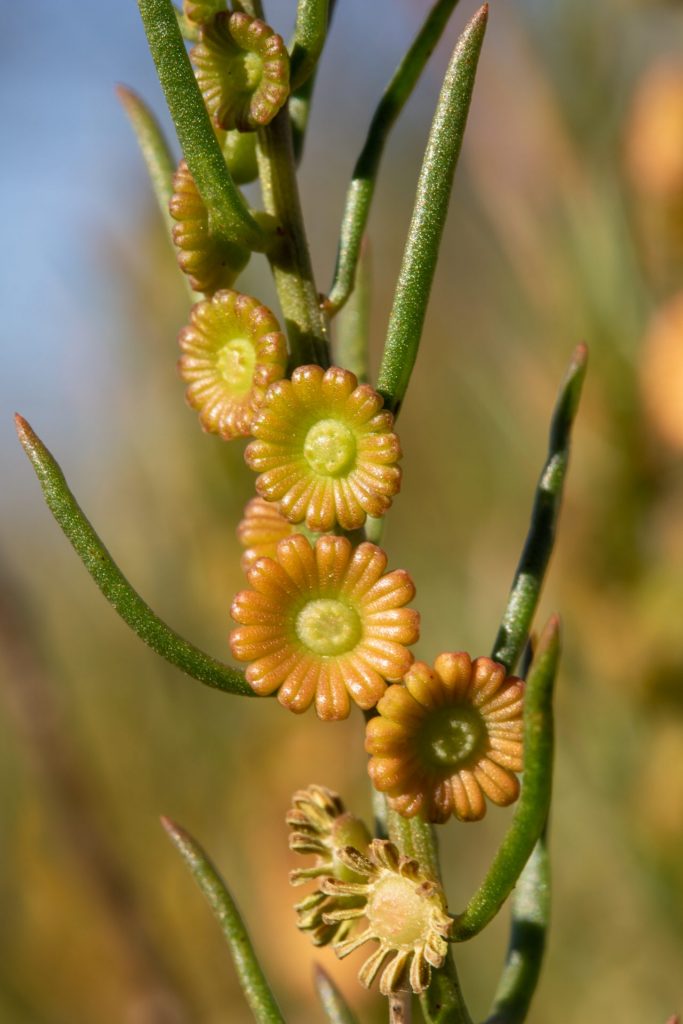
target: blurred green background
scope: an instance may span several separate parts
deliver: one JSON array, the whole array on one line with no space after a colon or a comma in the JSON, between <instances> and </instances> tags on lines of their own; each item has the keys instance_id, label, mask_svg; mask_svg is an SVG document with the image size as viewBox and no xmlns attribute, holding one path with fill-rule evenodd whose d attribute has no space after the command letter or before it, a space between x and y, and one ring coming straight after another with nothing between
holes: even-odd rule
<instances>
[{"instance_id":1,"label":"blurred green background","mask_svg":"<svg viewBox=\"0 0 683 1024\"><path fill-rule=\"evenodd\" d=\"M354 983L363 952L338 965L329 950L315 951L295 928L284 817L293 791L314 781L339 790L354 811L370 813L359 713L337 725L289 715L273 701L242 700L211 691L167 666L127 631L97 592L43 506L36 482L11 434L9 413L19 407L56 455L80 501L122 569L159 614L192 640L226 659L230 600L243 583L234 528L254 486L240 445L203 436L176 377L176 335L187 314L186 297L129 128L113 97L112 82L123 79L163 110L134 3L92 5L38 1L30 19L8 8L0 51L0 109L13 142L2 170L4 333L0 602L0 1020L20 1024L219 1024L250 1021L215 922L157 822L161 812L178 820L208 848L234 890L288 1019L303 1024L323 1019L312 995L311 965L318 960L331 970L364 1020L382 1020L382 1000ZM404 450L404 491L391 512L386 537L391 563L414 574L423 624L417 656L429 660L444 649L489 652L525 531L555 392L576 341L587 340L591 355L560 534L539 617L562 610L565 648L558 692L558 758L552 833L554 911L547 961L530 1021L662 1024L683 999L683 5L627 0L494 0L420 357L399 424ZM300 182L319 288L329 287L346 184L376 100L429 6L422 0L341 0L321 73ZM464 0L387 148L370 226L373 272L373 363L377 364L428 126L449 50L476 4ZM481 878L511 813L494 808L480 826L452 824L440 830L451 911L458 910ZM484 1016L503 962L507 924L505 911L489 930L456 953L474 1018ZM255 257L239 287L276 306L264 264ZM286 35L292 23L293 3L269 0L270 22Z\"/></svg>"}]
</instances>

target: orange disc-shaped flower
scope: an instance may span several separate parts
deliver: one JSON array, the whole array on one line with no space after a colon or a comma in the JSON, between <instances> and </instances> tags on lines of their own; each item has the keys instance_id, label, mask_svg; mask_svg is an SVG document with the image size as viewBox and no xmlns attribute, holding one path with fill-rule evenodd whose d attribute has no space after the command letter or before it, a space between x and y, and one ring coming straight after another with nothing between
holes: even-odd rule
<instances>
[{"instance_id":1,"label":"orange disc-shaped flower","mask_svg":"<svg viewBox=\"0 0 683 1024\"><path fill-rule=\"evenodd\" d=\"M296 369L290 381L283 380L269 389L263 407L254 420L251 431L256 439L246 448L245 457L250 467L260 474L256 483L258 494L271 501L278 501L283 514L294 523L305 522L309 529L320 532L329 531L337 522L346 530L360 528L368 515L378 517L385 513L399 489L401 476L397 463L401 456L399 439L393 431L393 415L384 409L382 397L367 385L358 385L357 378L346 370L334 366L326 371L314 365Z\"/></svg>"},{"instance_id":2,"label":"orange disc-shaped flower","mask_svg":"<svg viewBox=\"0 0 683 1024\"><path fill-rule=\"evenodd\" d=\"M201 427L226 439L249 435L252 421L269 385L283 376L287 363L286 341L273 314L255 299L229 290L221 290L210 299L196 304L191 311L191 323L180 332L179 341L183 354L179 361L180 376L188 385L186 396L189 404L198 411Z\"/></svg>"},{"instance_id":3,"label":"orange disc-shaped flower","mask_svg":"<svg viewBox=\"0 0 683 1024\"><path fill-rule=\"evenodd\" d=\"M277 692L280 703L294 712L305 712L314 702L319 718L333 720L348 717L352 698L363 710L374 706L386 689L386 680L400 679L414 659L408 649L419 637L419 614L405 606L415 596L411 576L401 569L386 573L387 557L382 549L366 541L354 549L347 538L328 535L319 538L314 546L299 533L279 542L275 559L261 557L247 573L252 590L239 592L230 610L239 627L232 632L230 642L233 655L240 661L250 662L245 675L254 692L264 696Z\"/></svg>"},{"instance_id":4,"label":"orange disc-shaped flower","mask_svg":"<svg viewBox=\"0 0 683 1024\"><path fill-rule=\"evenodd\" d=\"M366 749L372 756L368 768L374 787L388 795L391 807L407 817L419 814L430 822L444 822L452 815L463 821L479 820L486 812L485 797L502 807L513 802L519 794L519 783L515 774L523 768L523 681L507 675L505 667L483 656L472 661L466 652L440 654L432 670L427 664L417 661L405 675L405 685L391 686L376 706L380 715L367 722Z\"/></svg>"},{"instance_id":5,"label":"orange disc-shaped flower","mask_svg":"<svg viewBox=\"0 0 683 1024\"><path fill-rule=\"evenodd\" d=\"M245 549L241 563L245 574L259 558L266 557L275 558L279 541L291 535L295 528L279 511L276 505L257 497L250 500L245 508L243 517L237 528L238 539Z\"/></svg>"}]
</instances>

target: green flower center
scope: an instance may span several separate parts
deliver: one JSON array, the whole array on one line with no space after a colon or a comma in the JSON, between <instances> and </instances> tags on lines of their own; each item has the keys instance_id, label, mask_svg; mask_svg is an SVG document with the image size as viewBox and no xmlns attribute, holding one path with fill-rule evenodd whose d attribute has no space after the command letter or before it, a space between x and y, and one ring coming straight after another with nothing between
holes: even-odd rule
<instances>
[{"instance_id":1,"label":"green flower center","mask_svg":"<svg viewBox=\"0 0 683 1024\"><path fill-rule=\"evenodd\" d=\"M244 338L234 338L220 349L216 360L218 373L234 393L239 394L247 393L252 386L256 359L256 354L252 343Z\"/></svg>"},{"instance_id":2,"label":"green flower center","mask_svg":"<svg viewBox=\"0 0 683 1024\"><path fill-rule=\"evenodd\" d=\"M419 744L423 757L433 768L440 769L457 770L473 755L486 735L486 729L480 714L474 708L467 706L445 708L429 713L419 735Z\"/></svg>"},{"instance_id":3,"label":"green flower center","mask_svg":"<svg viewBox=\"0 0 683 1024\"><path fill-rule=\"evenodd\" d=\"M398 875L388 873L379 878L368 897L365 914L380 943L395 949L408 950L425 943L429 933L431 901L424 893L418 892L414 883Z\"/></svg>"},{"instance_id":4,"label":"green flower center","mask_svg":"<svg viewBox=\"0 0 683 1024\"><path fill-rule=\"evenodd\" d=\"M362 629L359 617L355 610L338 600L321 598L307 603L297 616L295 627L298 638L313 653L325 656L335 656L346 653L356 646L361 637Z\"/></svg>"},{"instance_id":5,"label":"green flower center","mask_svg":"<svg viewBox=\"0 0 683 1024\"><path fill-rule=\"evenodd\" d=\"M345 424L333 419L326 419L318 422L308 430L304 443L304 457L313 471L324 476L340 476L348 472L354 464L356 453L356 440L354 434Z\"/></svg>"}]
</instances>

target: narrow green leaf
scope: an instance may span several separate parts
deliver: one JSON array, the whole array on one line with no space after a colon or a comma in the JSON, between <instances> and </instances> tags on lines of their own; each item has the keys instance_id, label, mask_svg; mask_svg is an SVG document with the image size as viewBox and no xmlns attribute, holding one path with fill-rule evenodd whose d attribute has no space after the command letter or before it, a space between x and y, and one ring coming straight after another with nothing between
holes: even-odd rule
<instances>
[{"instance_id":1,"label":"narrow green leaf","mask_svg":"<svg viewBox=\"0 0 683 1024\"><path fill-rule=\"evenodd\" d=\"M257 1024L286 1024L278 1007L255 953L242 919L225 883L203 849L186 831L166 817L162 817L161 821L172 842L180 853L217 919L232 955L239 981Z\"/></svg>"},{"instance_id":2,"label":"narrow green leaf","mask_svg":"<svg viewBox=\"0 0 683 1024\"><path fill-rule=\"evenodd\" d=\"M143 99L127 86L118 85L115 91L129 119L134 131L148 171L158 205L170 233L173 222L169 212L169 204L173 191L172 181L175 169L175 162L159 123Z\"/></svg>"},{"instance_id":3,"label":"narrow green leaf","mask_svg":"<svg viewBox=\"0 0 683 1024\"><path fill-rule=\"evenodd\" d=\"M211 687L235 694L253 696L253 692L246 682L243 673L216 660L183 638L163 622L139 596L121 572L79 506L66 481L60 467L27 422L17 414L15 420L19 439L36 473L49 509L100 590L126 624L151 648L182 671Z\"/></svg>"},{"instance_id":4,"label":"narrow green leaf","mask_svg":"<svg viewBox=\"0 0 683 1024\"><path fill-rule=\"evenodd\" d=\"M397 411L404 397L417 355L448 208L454 174L460 151L472 94L478 61L488 18L488 4L484 4L469 23L457 44L446 74L434 117L418 183L415 204L390 316L377 387L390 411Z\"/></svg>"},{"instance_id":5,"label":"narrow green leaf","mask_svg":"<svg viewBox=\"0 0 683 1024\"><path fill-rule=\"evenodd\" d=\"M368 380L368 355L370 336L370 321L371 281L369 245L366 238L362 244L356 275L356 283L349 300L341 311L337 323L337 332L335 361L337 365L353 372L359 381L363 383Z\"/></svg>"},{"instance_id":6,"label":"narrow green leaf","mask_svg":"<svg viewBox=\"0 0 683 1024\"><path fill-rule=\"evenodd\" d=\"M320 60L319 53L317 63L302 85L297 86L291 93L288 103L292 132L292 140L295 163L298 166L302 158L316 78ZM328 38L337 0L328 0L328 10L327 23L324 41Z\"/></svg>"},{"instance_id":7,"label":"narrow green leaf","mask_svg":"<svg viewBox=\"0 0 683 1024\"><path fill-rule=\"evenodd\" d=\"M542 633L526 683L524 701L524 770L521 793L512 821L484 880L469 902L464 912L455 917L452 936L454 941L464 941L476 935L492 920L510 894L542 833L547 820L551 794L553 750L554 746L552 700L554 683L559 657L559 618L553 615Z\"/></svg>"},{"instance_id":8,"label":"narrow green leaf","mask_svg":"<svg viewBox=\"0 0 683 1024\"><path fill-rule=\"evenodd\" d=\"M315 68L323 48L328 28L329 4L328 0L298 0L295 33L291 54L290 78L292 91L296 91L310 76Z\"/></svg>"},{"instance_id":9,"label":"narrow green leaf","mask_svg":"<svg viewBox=\"0 0 683 1024\"><path fill-rule=\"evenodd\" d=\"M564 484L568 467L572 425L577 411L587 364L587 347L582 344L577 347L560 390L550 426L548 454L536 490L529 529L520 560L516 570L504 615L492 651L493 659L505 665L509 672L513 670L526 643L554 543Z\"/></svg>"},{"instance_id":10,"label":"narrow green leaf","mask_svg":"<svg viewBox=\"0 0 683 1024\"><path fill-rule=\"evenodd\" d=\"M510 938L504 967L490 1014L484 1024L522 1024L525 1020L537 985L542 963L550 914L550 872L545 831L538 841L514 889L512 900L512 916Z\"/></svg>"},{"instance_id":11,"label":"narrow green leaf","mask_svg":"<svg viewBox=\"0 0 683 1024\"><path fill-rule=\"evenodd\" d=\"M314 964L314 984L321 1003L328 1019L333 1024L357 1024L357 1018L348 1006L343 996L330 977L321 965Z\"/></svg>"},{"instance_id":12,"label":"narrow green leaf","mask_svg":"<svg viewBox=\"0 0 683 1024\"><path fill-rule=\"evenodd\" d=\"M229 172L195 78L178 24L175 9L170 0L138 0L138 5L156 68L187 164L210 215L212 232L229 242L239 242L256 251L263 251L270 243L270 239L250 213Z\"/></svg>"},{"instance_id":13,"label":"narrow green leaf","mask_svg":"<svg viewBox=\"0 0 683 1024\"><path fill-rule=\"evenodd\" d=\"M333 315L345 304L353 290L360 250L368 219L380 163L389 134L411 94L427 62L439 40L458 0L437 0L412 45L401 62L385 90L373 116L363 148L356 163L346 198L334 277L326 305L328 312Z\"/></svg>"}]
</instances>

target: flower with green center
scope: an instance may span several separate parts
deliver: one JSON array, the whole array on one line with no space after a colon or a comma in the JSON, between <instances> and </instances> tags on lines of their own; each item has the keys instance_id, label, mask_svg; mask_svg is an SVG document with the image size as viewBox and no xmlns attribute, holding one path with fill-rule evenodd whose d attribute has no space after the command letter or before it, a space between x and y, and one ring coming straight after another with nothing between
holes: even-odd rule
<instances>
[{"instance_id":1,"label":"flower with green center","mask_svg":"<svg viewBox=\"0 0 683 1024\"><path fill-rule=\"evenodd\" d=\"M192 49L190 56L196 68L196 76L207 107L215 125L221 129L237 129L246 132L268 124L284 104L289 94L289 55L283 39L261 20L241 12L220 12L201 28L200 42Z\"/></svg>"},{"instance_id":2,"label":"flower with green center","mask_svg":"<svg viewBox=\"0 0 683 1024\"><path fill-rule=\"evenodd\" d=\"M230 612L239 626L229 638L233 655L240 661L250 662L245 675L254 692L264 696L277 692L280 703L294 712L304 712L314 703L320 719L339 720L349 715L351 699L364 710L374 706L386 689L386 680L400 679L414 659L408 649L419 637L419 614L405 606L415 596L411 576L401 569L386 573L387 557L381 548L366 542L354 548L346 537L322 535L313 546L303 535L297 534L279 541L275 558L259 558L246 574L253 590L237 593Z\"/></svg>"},{"instance_id":3,"label":"flower with green center","mask_svg":"<svg viewBox=\"0 0 683 1024\"><path fill-rule=\"evenodd\" d=\"M215 433L226 439L249 435L252 421L269 385L283 376L287 360L286 341L273 314L255 299L229 290L221 290L210 299L196 304L191 311L191 323L180 332L179 341L183 353L179 361L180 376L188 385L186 395L188 403L199 412L200 423L206 431Z\"/></svg>"},{"instance_id":4,"label":"flower with green center","mask_svg":"<svg viewBox=\"0 0 683 1024\"><path fill-rule=\"evenodd\" d=\"M513 803L519 793L519 783L515 773L523 769L523 682L515 677L508 677L504 666L482 656L472 661L466 652L440 654L432 670L426 663L416 662L405 675L404 684L390 687L377 705L378 716L367 723L366 749L371 756L368 769L375 788L388 795L390 807L407 817L419 814L431 822L444 822L452 815L463 821L481 820L486 811L485 797L501 807Z\"/></svg>"},{"instance_id":5,"label":"flower with green center","mask_svg":"<svg viewBox=\"0 0 683 1024\"><path fill-rule=\"evenodd\" d=\"M169 211L176 223L172 230L172 238L177 250L178 263L182 271L187 274L193 290L210 295L222 288L230 287L249 261L250 251L240 245L217 238L210 231L208 212L184 159L179 165L173 180L173 194L169 204Z\"/></svg>"},{"instance_id":6,"label":"flower with green center","mask_svg":"<svg viewBox=\"0 0 683 1024\"><path fill-rule=\"evenodd\" d=\"M246 461L259 476L256 483L258 494L271 501L277 501L283 514L294 523L305 522L309 529L322 532L331 530L337 522L347 531L362 527L367 515L378 517L386 512L399 488L401 476L397 463L401 456L399 438L392 432L393 416L383 407L383 398L367 385L359 385L352 372L336 367L323 371L319 366L303 366L295 370L290 381L281 381L269 389L265 402L252 427L254 438L245 451Z\"/></svg>"},{"instance_id":7,"label":"flower with green center","mask_svg":"<svg viewBox=\"0 0 683 1024\"><path fill-rule=\"evenodd\" d=\"M344 881L328 877L322 884L322 889L330 898L355 897L361 900L359 906L327 910L323 919L330 924L354 921L365 916L368 925L352 938L334 944L335 951L341 959L368 941L377 941L379 948L366 960L359 973L359 981L368 988L381 970L380 991L384 996L405 987L406 981L414 993L419 994L428 987L432 969L441 967L445 959L451 924L443 891L438 883L427 877L416 860L402 857L391 842L373 839L366 856L350 846L338 852L338 857L352 871L362 877L362 881Z\"/></svg>"},{"instance_id":8,"label":"flower with green center","mask_svg":"<svg viewBox=\"0 0 683 1024\"><path fill-rule=\"evenodd\" d=\"M286 820L291 830L289 841L290 849L300 854L316 854L316 860L312 866L290 872L290 884L299 885L313 879L334 877L347 881L361 881L361 877L352 871L337 855L337 850L350 845L365 851L371 839L364 822L346 811L339 795L323 787L311 785L307 789L295 792L292 807ZM308 932L314 945L319 946L346 938L352 926L352 922L325 923L324 914L335 909L349 908L359 905L358 897L334 898L317 889L295 906L298 929Z\"/></svg>"}]
</instances>

